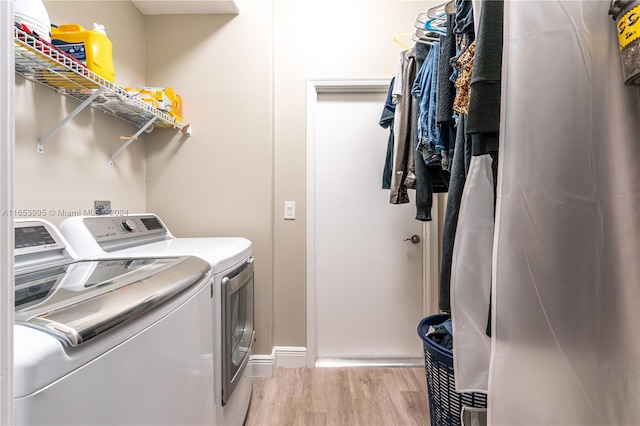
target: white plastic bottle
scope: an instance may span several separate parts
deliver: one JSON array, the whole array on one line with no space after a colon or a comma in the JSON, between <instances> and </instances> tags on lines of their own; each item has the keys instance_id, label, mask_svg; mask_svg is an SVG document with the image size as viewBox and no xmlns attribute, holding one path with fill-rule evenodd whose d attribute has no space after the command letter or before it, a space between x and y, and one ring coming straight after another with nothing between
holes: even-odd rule
<instances>
[{"instance_id":1,"label":"white plastic bottle","mask_svg":"<svg viewBox=\"0 0 640 426\"><path fill-rule=\"evenodd\" d=\"M32 32L36 32L42 39L49 41L51 40L50 32L51 30L51 25L49 16L45 6L42 0L15 0L14 5L14 15L16 23L25 24Z\"/></svg>"}]
</instances>

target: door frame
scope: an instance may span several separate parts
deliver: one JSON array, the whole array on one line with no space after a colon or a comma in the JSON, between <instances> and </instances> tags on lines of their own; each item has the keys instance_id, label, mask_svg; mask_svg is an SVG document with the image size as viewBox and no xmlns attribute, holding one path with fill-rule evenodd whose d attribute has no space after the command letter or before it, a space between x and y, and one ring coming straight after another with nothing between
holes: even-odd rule
<instances>
[{"instance_id":1,"label":"door frame","mask_svg":"<svg viewBox=\"0 0 640 426\"><path fill-rule=\"evenodd\" d=\"M14 112L14 81L15 77L13 43L13 0L9 1L0 1L0 61L3 65L0 69L0 91L3 95L0 101L0 208L4 213L13 211L13 180L15 125ZM1 214L0 219L0 424L13 424L13 334L14 312L14 273L13 269L14 257L13 214Z\"/></svg>"},{"instance_id":2,"label":"door frame","mask_svg":"<svg viewBox=\"0 0 640 426\"><path fill-rule=\"evenodd\" d=\"M306 353L307 367L315 367L317 356L317 298L316 275L316 235L315 200L316 196L315 173L316 121L318 98L319 93L387 93L391 79L390 77L364 77L360 78L307 78L306 125L306 195L306 250L307 348ZM439 218L438 197L434 195L432 210L433 221L423 223L422 231L423 245L423 266L422 270L423 284L423 315L438 313L440 257Z\"/></svg>"}]
</instances>

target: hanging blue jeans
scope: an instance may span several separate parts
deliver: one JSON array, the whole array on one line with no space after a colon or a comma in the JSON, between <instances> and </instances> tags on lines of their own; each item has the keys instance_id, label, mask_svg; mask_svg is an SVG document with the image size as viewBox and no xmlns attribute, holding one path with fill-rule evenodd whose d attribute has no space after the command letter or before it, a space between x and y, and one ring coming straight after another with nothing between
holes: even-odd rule
<instances>
[{"instance_id":1,"label":"hanging blue jeans","mask_svg":"<svg viewBox=\"0 0 640 426\"><path fill-rule=\"evenodd\" d=\"M429 158L431 154L436 152L436 145L438 138L438 133L436 124L437 102L437 82L439 58L439 42L434 42L431 47L427 56L414 82L411 92L418 104L418 136L424 157Z\"/></svg>"}]
</instances>

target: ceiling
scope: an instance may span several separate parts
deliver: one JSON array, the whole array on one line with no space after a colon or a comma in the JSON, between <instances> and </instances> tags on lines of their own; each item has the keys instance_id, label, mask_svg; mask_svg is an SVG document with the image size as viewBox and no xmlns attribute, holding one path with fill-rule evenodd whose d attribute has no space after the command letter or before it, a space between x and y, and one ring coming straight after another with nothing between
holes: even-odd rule
<instances>
[{"instance_id":1,"label":"ceiling","mask_svg":"<svg viewBox=\"0 0 640 426\"><path fill-rule=\"evenodd\" d=\"M132 0L132 2L143 14L148 15L179 14L238 14L239 10L234 0L191 0L187 1L171 0Z\"/></svg>"}]
</instances>

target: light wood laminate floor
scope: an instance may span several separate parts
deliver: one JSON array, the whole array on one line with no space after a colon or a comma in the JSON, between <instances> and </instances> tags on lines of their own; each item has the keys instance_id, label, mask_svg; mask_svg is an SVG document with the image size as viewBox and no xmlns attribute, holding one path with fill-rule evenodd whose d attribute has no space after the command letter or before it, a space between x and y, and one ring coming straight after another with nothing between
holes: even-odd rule
<instances>
[{"instance_id":1,"label":"light wood laminate floor","mask_svg":"<svg viewBox=\"0 0 640 426\"><path fill-rule=\"evenodd\" d=\"M245 425L252 426L298 425L303 426L321 425L332 426L362 425L364 426L429 425L428 401L424 368L278 368L273 378L254 378L252 399Z\"/></svg>"}]
</instances>

